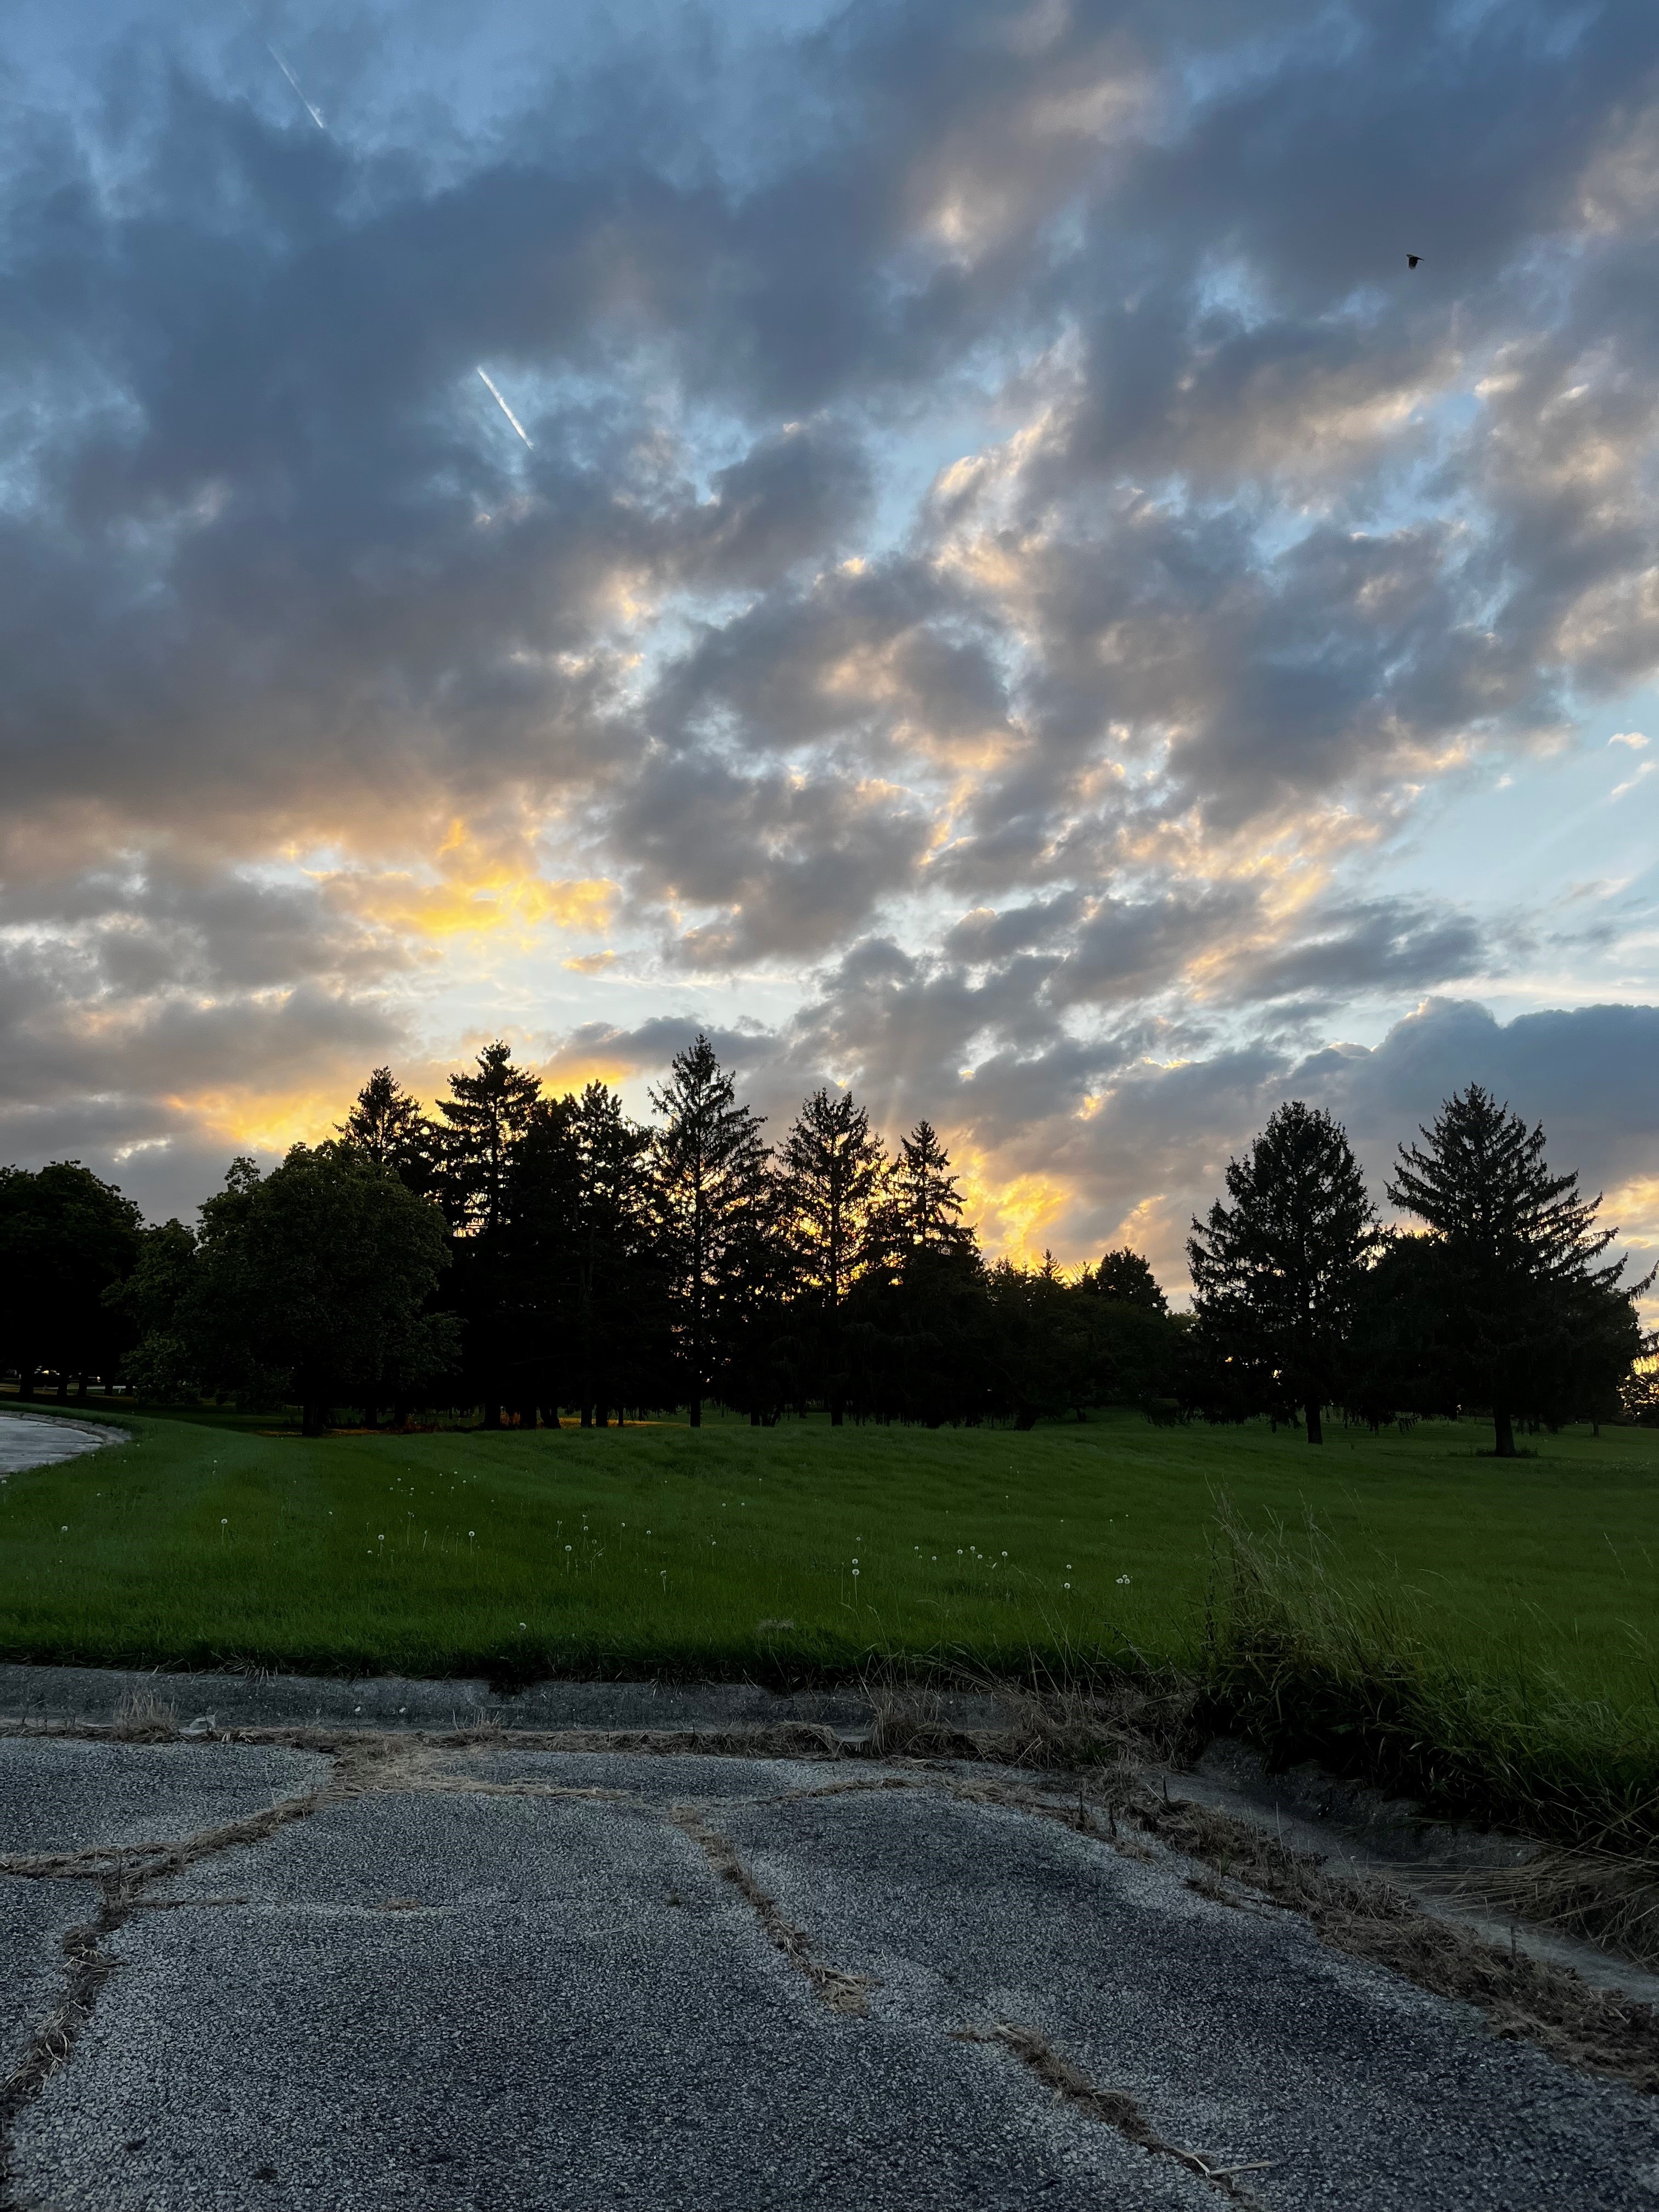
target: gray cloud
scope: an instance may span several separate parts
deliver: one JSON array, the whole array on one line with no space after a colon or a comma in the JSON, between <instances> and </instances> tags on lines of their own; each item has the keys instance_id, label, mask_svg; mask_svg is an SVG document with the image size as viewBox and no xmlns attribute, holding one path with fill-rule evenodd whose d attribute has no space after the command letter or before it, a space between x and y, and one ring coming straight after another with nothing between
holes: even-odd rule
<instances>
[{"instance_id":1,"label":"gray cloud","mask_svg":"<svg viewBox=\"0 0 1659 2212\"><path fill-rule=\"evenodd\" d=\"M0 192L6 457L0 471L1 1030L13 1143L187 1144L209 1092L300 1090L412 1036L432 947L337 870L414 867L441 849L554 854L560 878L610 877L657 1011L592 1029L646 1064L688 974L785 976L798 1002L745 1036L776 1096L820 1072L856 1072L884 1118L935 1113L1014 1172L1066 1181L1089 1237L1164 1182L1182 1188L1354 1000L1395 1007L1515 965L1532 943L1514 916L1390 890L1367 862L1427 786L1483 753L1559 742L1576 706L1659 665L1659 349L1652 154L1659 72L1645 6L1389 9L1109 0L1035 9L967 0L861 0L813 31L613 26L592 51L468 72L457 58L518 51L517 18L422 16L444 58L369 9L280 27L331 118L326 134L283 100L251 32L198 33L159 6L121 50L88 45L111 96L69 117L21 52L21 108ZM1388 1081L1467 1054L1543 1082L1544 1033L1433 1009L1377 1048L1304 1062L1369 1129ZM1557 1117L1589 1159L1645 1158L1614 1086ZM484 362L534 440L523 447L477 382Z\"/></svg>"}]
</instances>

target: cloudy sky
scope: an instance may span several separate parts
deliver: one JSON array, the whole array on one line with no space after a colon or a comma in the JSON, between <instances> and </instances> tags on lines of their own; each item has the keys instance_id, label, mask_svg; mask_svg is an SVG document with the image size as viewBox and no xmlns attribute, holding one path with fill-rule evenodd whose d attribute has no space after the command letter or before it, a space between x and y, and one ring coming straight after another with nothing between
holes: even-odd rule
<instances>
[{"instance_id":1,"label":"cloudy sky","mask_svg":"<svg viewBox=\"0 0 1659 2212\"><path fill-rule=\"evenodd\" d=\"M1186 1218L1275 1103L1296 1094L1338 1110L1379 1185L1396 1140L1470 1077L1547 1125L1553 1159L1603 1187L1633 1241L1659 1246L1659 25L1650 3L1284 0L720 0L718 6L434 0L11 0L1 46L0 454L0 1158L82 1157L163 1215L206 1194L230 1154L324 1133L373 1064L389 1060L422 1095L497 1033L554 1080L619 1079L632 1102L700 1024L775 1117L823 1079L851 1084L890 1133L926 1112L949 1133L990 1247L1079 1259L1128 1238L1178 1284Z\"/></svg>"}]
</instances>

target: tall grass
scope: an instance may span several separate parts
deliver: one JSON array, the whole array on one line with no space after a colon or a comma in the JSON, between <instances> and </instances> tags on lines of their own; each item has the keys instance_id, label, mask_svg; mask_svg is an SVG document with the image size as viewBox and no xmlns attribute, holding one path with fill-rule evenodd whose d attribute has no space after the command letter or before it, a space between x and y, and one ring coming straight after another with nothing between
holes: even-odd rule
<instances>
[{"instance_id":1,"label":"tall grass","mask_svg":"<svg viewBox=\"0 0 1659 2212\"><path fill-rule=\"evenodd\" d=\"M1294 1538L1281 1526L1262 1535L1226 1503L1220 1507L1212 1601L1198 1668L1212 1714L1256 1742L1276 1765L1308 1759L1449 1813L1473 1814L1589 1854L1659 1862L1659 1692L1651 1664L1622 1671L1616 1686L1596 1696L1570 1682L1550 1658L1553 1623L1534 1606L1518 1617L1515 1636L1471 1650L1443 1600L1393 1570L1358 1575L1310 1520Z\"/></svg>"}]
</instances>

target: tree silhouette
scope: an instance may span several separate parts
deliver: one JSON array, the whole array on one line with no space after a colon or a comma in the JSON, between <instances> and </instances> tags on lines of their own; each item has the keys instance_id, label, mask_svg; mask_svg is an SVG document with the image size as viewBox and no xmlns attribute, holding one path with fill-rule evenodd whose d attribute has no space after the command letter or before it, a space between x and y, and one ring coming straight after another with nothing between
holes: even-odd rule
<instances>
[{"instance_id":1,"label":"tree silhouette","mask_svg":"<svg viewBox=\"0 0 1659 2212\"><path fill-rule=\"evenodd\" d=\"M1188 1251L1199 1326L1250 1392L1273 1404L1305 1407L1308 1442L1322 1443L1322 1409L1337 1394L1351 1322L1369 1255L1377 1241L1375 1214L1345 1133L1328 1113L1293 1100L1277 1109L1244 1159L1230 1161L1225 1179L1232 1206L1217 1200L1205 1223L1194 1218Z\"/></svg>"},{"instance_id":2,"label":"tree silhouette","mask_svg":"<svg viewBox=\"0 0 1659 2212\"><path fill-rule=\"evenodd\" d=\"M105 1294L131 1274L138 1259L143 1224L137 1206L76 1161L58 1161L31 1173L14 1167L0 1170L0 1343L20 1371L20 1396L33 1397L40 1368L55 1370L59 1401L67 1399L71 1379L113 1367L121 1348L123 1323Z\"/></svg>"},{"instance_id":3,"label":"tree silhouette","mask_svg":"<svg viewBox=\"0 0 1659 2212\"><path fill-rule=\"evenodd\" d=\"M464 1232L491 1234L499 1226L503 1188L513 1143L524 1133L540 1091L535 1074L513 1066L510 1048L498 1038L477 1056L477 1073L458 1072L449 1076L450 1096L437 1102L447 1127L441 1131L447 1208L453 1224Z\"/></svg>"},{"instance_id":4,"label":"tree silhouette","mask_svg":"<svg viewBox=\"0 0 1659 2212\"><path fill-rule=\"evenodd\" d=\"M1430 1290L1444 1352L1466 1394L1490 1405L1497 1456L1515 1456L1515 1412L1553 1378L1562 1392L1578 1396L1595 1389L1593 1374L1607 1368L1612 1389L1633 1357L1638 1333L1631 1300L1644 1285L1617 1289L1624 1261L1595 1266L1618 1231L1593 1227L1601 1200L1579 1198L1577 1174L1552 1175L1546 1162L1542 1125L1532 1129L1479 1085L1474 1083L1446 1102L1432 1127L1420 1129L1425 1145L1402 1146L1387 1196L1429 1226Z\"/></svg>"},{"instance_id":5,"label":"tree silhouette","mask_svg":"<svg viewBox=\"0 0 1659 2212\"><path fill-rule=\"evenodd\" d=\"M668 1083L650 1091L651 1103L665 1122L656 1137L656 1167L674 1278L679 1339L687 1373L690 1425L701 1426L703 1398L719 1349L717 1341L731 1284L731 1266L755 1209L764 1203L768 1152L760 1134L763 1121L736 1098L734 1078L722 1068L706 1036L700 1031L693 1044L673 1056Z\"/></svg>"},{"instance_id":6,"label":"tree silhouette","mask_svg":"<svg viewBox=\"0 0 1659 2212\"><path fill-rule=\"evenodd\" d=\"M268 1177L246 1158L234 1162L223 1190L203 1204L201 1236L185 1268L176 1238L155 1247L160 1263L173 1271L177 1288L172 1312L155 1316L164 1343L200 1388L235 1393L258 1403L289 1396L301 1403L304 1433L320 1434L333 1402L362 1401L382 1387L404 1391L434 1377L453 1359L456 1346L453 1319L425 1310L450 1253L445 1224L437 1206L409 1193L388 1166L369 1159L352 1145L331 1140L313 1148L296 1145ZM140 1346L140 1365L156 1348Z\"/></svg>"},{"instance_id":7,"label":"tree silhouette","mask_svg":"<svg viewBox=\"0 0 1659 2212\"><path fill-rule=\"evenodd\" d=\"M1127 1247L1105 1252L1097 1267L1086 1275L1087 1286L1102 1297L1162 1316L1169 1311L1167 1299L1146 1257Z\"/></svg>"},{"instance_id":8,"label":"tree silhouette","mask_svg":"<svg viewBox=\"0 0 1659 2212\"><path fill-rule=\"evenodd\" d=\"M841 1425L844 1418L839 1326L842 1306L853 1279L879 1249L879 1204L888 1164L884 1148L850 1092L832 1095L822 1087L805 1102L781 1152L796 1276L800 1288L817 1305L823 1324L828 1359L828 1396L832 1425Z\"/></svg>"},{"instance_id":9,"label":"tree silhouette","mask_svg":"<svg viewBox=\"0 0 1659 2212\"><path fill-rule=\"evenodd\" d=\"M974 1230L960 1222L963 1203L947 1154L931 1123L923 1118L902 1142L886 1181L878 1233L887 1258L902 1268L908 1255L920 1251L940 1252L970 1249L975 1243Z\"/></svg>"},{"instance_id":10,"label":"tree silhouette","mask_svg":"<svg viewBox=\"0 0 1659 2212\"><path fill-rule=\"evenodd\" d=\"M390 1167L407 1187L422 1195L432 1194L437 1178L437 1132L423 1113L420 1102L402 1088L387 1066L374 1069L343 1124L337 1125L337 1133L378 1164Z\"/></svg>"}]
</instances>

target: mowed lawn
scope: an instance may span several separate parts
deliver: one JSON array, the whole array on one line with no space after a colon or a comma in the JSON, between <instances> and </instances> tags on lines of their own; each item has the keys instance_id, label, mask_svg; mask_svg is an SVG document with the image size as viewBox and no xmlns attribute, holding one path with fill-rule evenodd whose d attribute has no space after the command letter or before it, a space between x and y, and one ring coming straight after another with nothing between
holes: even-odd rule
<instances>
[{"instance_id":1,"label":"mowed lawn","mask_svg":"<svg viewBox=\"0 0 1659 2212\"><path fill-rule=\"evenodd\" d=\"M1344 1577L1400 1589L1449 1656L1496 1674L1545 1668L1571 1697L1651 1699L1659 1615L1659 1434L1630 1431L1528 1438L1536 1455L1504 1465L1483 1455L1491 1432L1472 1420L1375 1437L1336 1428L1322 1452L1267 1426L1157 1430L1127 1414L1018 1431L828 1426L821 1419L760 1431L716 1418L699 1432L671 1422L596 1431L343 1435L309 1442L231 1417L128 1418L131 1443L0 1484L0 1656L15 1660L448 1676L698 1673L775 1680L848 1671L882 1656L922 1654L988 1668L1074 1664L1135 1652L1177 1662L1194 1650L1216 1569L1215 1517L1224 1498L1252 1529L1321 1528Z\"/></svg>"}]
</instances>

